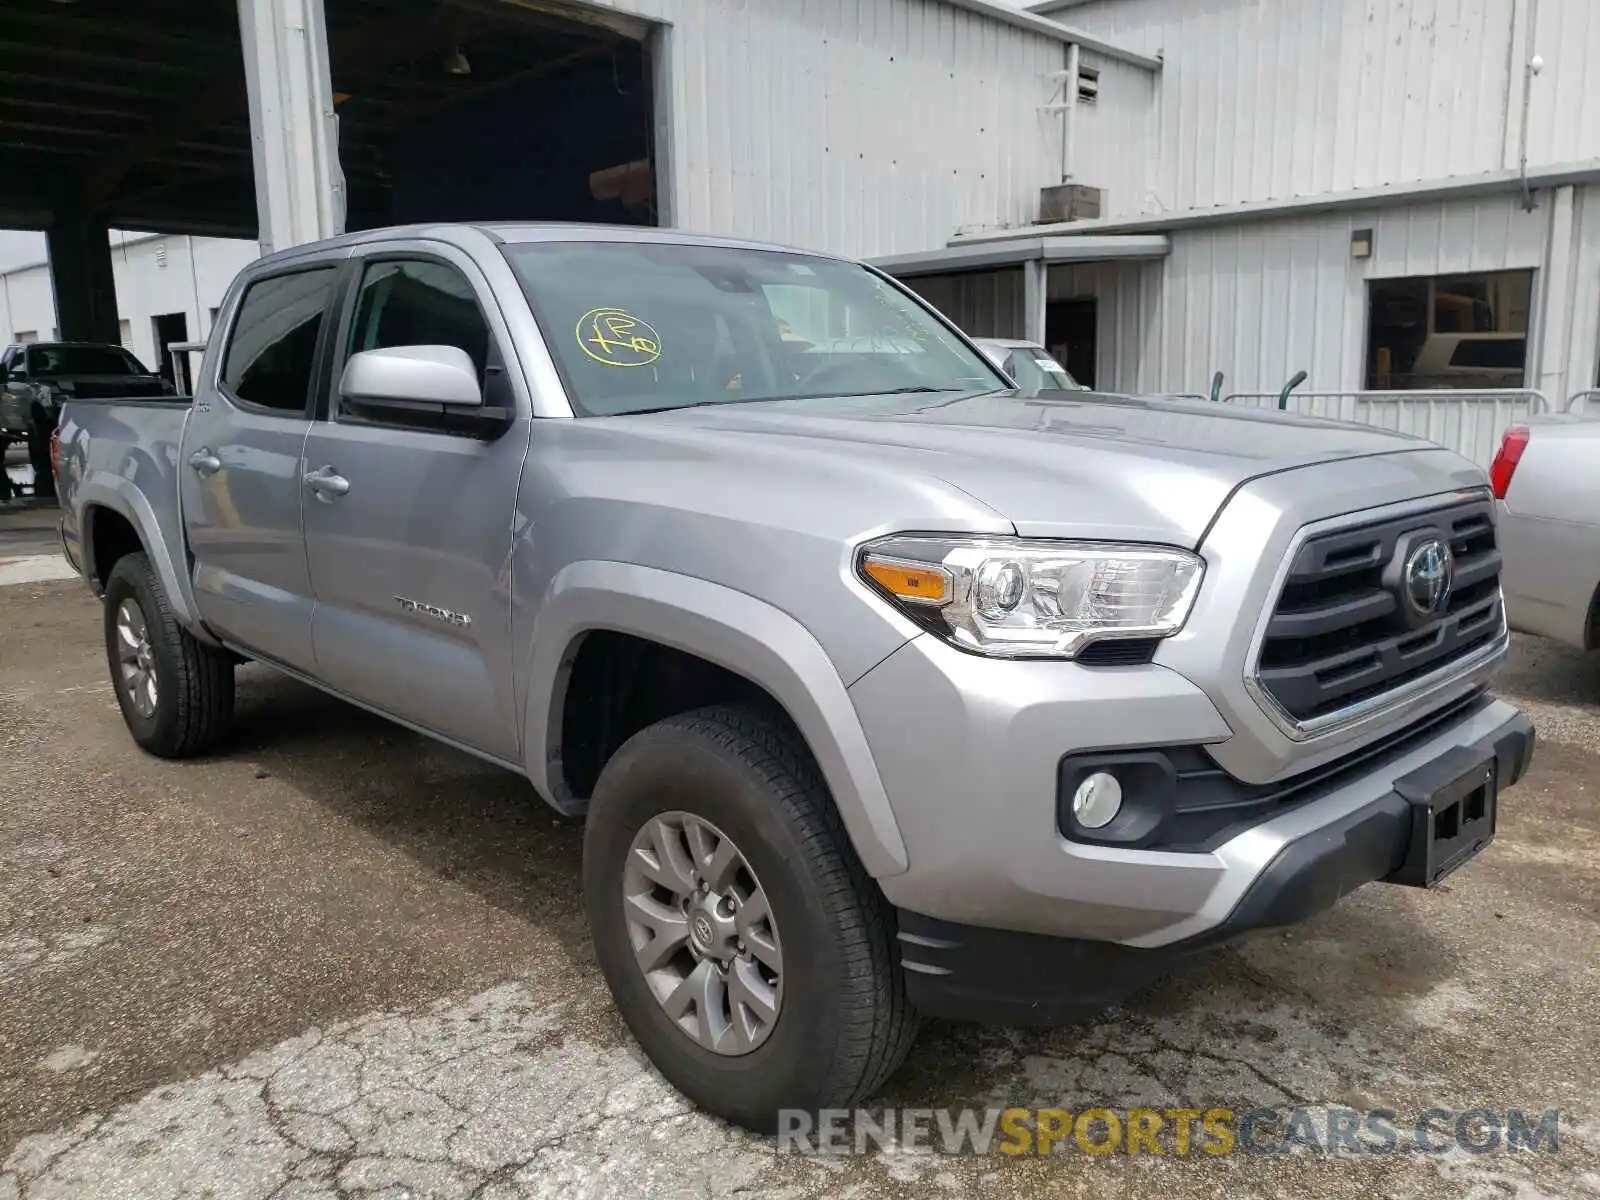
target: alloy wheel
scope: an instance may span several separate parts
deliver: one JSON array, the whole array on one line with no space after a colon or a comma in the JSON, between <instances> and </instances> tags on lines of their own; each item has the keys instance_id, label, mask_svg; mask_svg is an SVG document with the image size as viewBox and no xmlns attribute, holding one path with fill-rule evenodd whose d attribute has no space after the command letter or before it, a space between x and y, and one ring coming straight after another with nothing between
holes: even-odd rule
<instances>
[{"instance_id":1,"label":"alloy wheel","mask_svg":"<svg viewBox=\"0 0 1600 1200\"><path fill-rule=\"evenodd\" d=\"M682 811L653 816L636 834L629 849L623 881L623 909L636 963L666 1014L699 1045L721 1055L736 1056L752 1052L768 1038L778 1020L782 1003L782 954L776 925L765 893L743 853L734 841L708 821Z\"/></svg>"}]
</instances>

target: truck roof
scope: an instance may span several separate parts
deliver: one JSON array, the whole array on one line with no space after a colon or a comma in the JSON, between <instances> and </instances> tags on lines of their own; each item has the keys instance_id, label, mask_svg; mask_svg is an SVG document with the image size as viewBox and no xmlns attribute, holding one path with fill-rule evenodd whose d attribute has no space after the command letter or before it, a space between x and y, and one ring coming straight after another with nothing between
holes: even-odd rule
<instances>
[{"instance_id":1,"label":"truck roof","mask_svg":"<svg viewBox=\"0 0 1600 1200\"><path fill-rule=\"evenodd\" d=\"M599 241L697 245L782 252L849 261L840 256L812 250L753 240L654 227L592 223L535 222L459 222L400 225L365 230L296 246L268 255L251 265L250 270L291 261L299 257L344 246L352 247L379 242L409 239L434 240L460 245L473 237L486 237L498 243L521 243L545 241Z\"/></svg>"}]
</instances>

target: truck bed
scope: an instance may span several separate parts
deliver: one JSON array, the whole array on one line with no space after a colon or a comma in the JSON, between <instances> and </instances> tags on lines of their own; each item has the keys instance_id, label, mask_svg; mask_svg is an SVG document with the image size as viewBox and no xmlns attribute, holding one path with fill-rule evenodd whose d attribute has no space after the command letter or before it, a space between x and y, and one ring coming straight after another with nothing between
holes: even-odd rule
<instances>
[{"instance_id":1,"label":"truck bed","mask_svg":"<svg viewBox=\"0 0 1600 1200\"><path fill-rule=\"evenodd\" d=\"M98 585L90 551L94 529L79 529L80 514L88 512L90 525L106 510L120 515L138 532L176 605L188 612L190 591L182 563L173 557L185 544L179 505L180 454L184 429L191 409L191 396L72 400L63 406L59 420L60 443L59 476L63 505L62 537L69 557Z\"/></svg>"},{"instance_id":2,"label":"truck bed","mask_svg":"<svg viewBox=\"0 0 1600 1200\"><path fill-rule=\"evenodd\" d=\"M76 408L88 406L114 406L173 408L186 408L192 404L193 396L186 395L175 395L120 397L101 397L95 398L73 397L64 408L69 407Z\"/></svg>"}]
</instances>

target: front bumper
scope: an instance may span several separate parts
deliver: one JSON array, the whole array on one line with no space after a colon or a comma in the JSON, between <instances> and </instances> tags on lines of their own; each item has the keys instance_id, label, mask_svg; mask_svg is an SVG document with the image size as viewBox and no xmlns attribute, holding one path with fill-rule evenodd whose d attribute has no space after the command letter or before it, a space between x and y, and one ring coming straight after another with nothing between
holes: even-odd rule
<instances>
[{"instance_id":1,"label":"front bumper","mask_svg":"<svg viewBox=\"0 0 1600 1200\"><path fill-rule=\"evenodd\" d=\"M1513 706L1491 699L1472 702L1391 750L1380 752L1217 842L1195 849L1134 848L1069 840L1057 825L1057 776L1063 757L1074 754L1224 743L1232 732L1204 692L1183 676L1164 667L1094 668L1068 663L989 660L967 655L927 635L913 639L849 689L906 845L908 870L878 879L887 900L902 910L949 923L1155 949L1202 935L1229 917L1255 881L1291 842L1338 823L1388 794L1395 781L1453 749L1498 736L1517 715Z\"/></svg>"},{"instance_id":2,"label":"front bumper","mask_svg":"<svg viewBox=\"0 0 1600 1200\"><path fill-rule=\"evenodd\" d=\"M1478 715L1493 715L1500 724L1473 741L1455 744L1416 766L1413 754L1381 771L1392 783L1383 793L1326 823L1303 821L1304 831L1284 842L1221 920L1182 940L1146 947L965 926L904 911L899 913L899 944L910 999L929 1015L985 1021L1054 1022L1080 1013L1084 1006L1112 1003L1163 975L1188 954L1252 930L1294 924L1324 910L1355 889L1372 881L1417 882L1416 806L1421 796L1455 771L1457 762L1492 756L1500 790L1517 782L1530 764L1535 743L1532 722L1502 703L1484 698Z\"/></svg>"}]
</instances>

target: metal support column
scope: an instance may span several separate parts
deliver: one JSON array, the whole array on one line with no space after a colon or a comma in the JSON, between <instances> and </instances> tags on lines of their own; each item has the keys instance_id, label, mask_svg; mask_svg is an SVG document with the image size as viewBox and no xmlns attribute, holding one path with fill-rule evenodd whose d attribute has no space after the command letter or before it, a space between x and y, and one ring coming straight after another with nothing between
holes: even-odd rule
<instances>
[{"instance_id":1,"label":"metal support column","mask_svg":"<svg viewBox=\"0 0 1600 1200\"><path fill-rule=\"evenodd\" d=\"M119 325L108 223L104 215L71 206L56 207L47 234L47 251L60 339L113 343L119 343Z\"/></svg>"},{"instance_id":2,"label":"metal support column","mask_svg":"<svg viewBox=\"0 0 1600 1200\"><path fill-rule=\"evenodd\" d=\"M337 154L337 123L332 96L326 25L322 0L238 0L252 139L260 241L263 254L343 232L345 217L345 185Z\"/></svg>"},{"instance_id":3,"label":"metal support column","mask_svg":"<svg viewBox=\"0 0 1600 1200\"><path fill-rule=\"evenodd\" d=\"M1564 186L1555 189L1549 207L1549 223L1543 268L1537 276L1542 286L1534 304L1533 335L1529 337L1525 377L1527 385L1541 389L1559 411L1569 392L1568 371L1574 312L1575 269L1579 251L1574 187Z\"/></svg>"},{"instance_id":4,"label":"metal support column","mask_svg":"<svg viewBox=\"0 0 1600 1200\"><path fill-rule=\"evenodd\" d=\"M1043 257L1027 259L1022 265L1024 281L1024 326L1023 337L1040 345L1046 344L1046 312L1048 288L1048 264Z\"/></svg>"}]
</instances>

